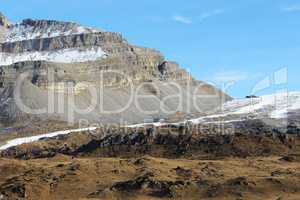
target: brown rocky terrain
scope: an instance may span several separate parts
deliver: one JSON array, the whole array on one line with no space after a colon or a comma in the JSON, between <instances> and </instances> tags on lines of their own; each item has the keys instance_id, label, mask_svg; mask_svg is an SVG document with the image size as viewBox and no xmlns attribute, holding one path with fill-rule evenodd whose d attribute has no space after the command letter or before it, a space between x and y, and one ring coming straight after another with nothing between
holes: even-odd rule
<instances>
[{"instance_id":1,"label":"brown rocky terrain","mask_svg":"<svg viewBox=\"0 0 300 200\"><path fill-rule=\"evenodd\" d=\"M150 134L149 129L138 129L127 130L127 135L121 134L125 129L100 129L45 139L32 143L10 148L1 152L1 162L0 192L2 199L28 199L32 200L39 199L149 199L175 199L256 200L264 199L269 200L297 200L300 196L300 186L299 162L300 142L299 137L289 138L264 134L239 134L238 130L234 135L181 134L181 129L173 128L172 133L165 130L157 130L156 135Z\"/></svg>"},{"instance_id":2,"label":"brown rocky terrain","mask_svg":"<svg viewBox=\"0 0 300 200\"><path fill-rule=\"evenodd\" d=\"M281 160L280 157L262 157L245 159L229 158L222 160L196 160L155 158L147 156L129 159L111 158L73 158L66 156L59 155L49 159L21 161L1 159L1 170L6 172L1 174L0 189L3 199L29 199L33 200L38 199L117 199L220 199L228 200L235 199L257 200L261 199L272 200L284 199L289 200L299 200L299 162L289 162Z\"/></svg>"},{"instance_id":3,"label":"brown rocky terrain","mask_svg":"<svg viewBox=\"0 0 300 200\"><path fill-rule=\"evenodd\" d=\"M9 148L0 152L0 194L2 199L14 200L57 199L140 199L168 199L241 200L298 200L300 196L300 177L299 173L300 151L300 133L298 117L295 113L289 117L287 127L275 126L265 120L255 119L222 124L216 123L200 124L180 123L167 123L156 126L151 125L128 127L114 127L106 126L93 130L47 138L42 138L38 141ZM66 128L66 123L48 122L47 129L43 125L14 130L25 136L39 134L46 131L52 131ZM5 134L2 139L3 143L9 139L10 134ZM182 115L178 113L172 120L180 119Z\"/></svg>"}]
</instances>

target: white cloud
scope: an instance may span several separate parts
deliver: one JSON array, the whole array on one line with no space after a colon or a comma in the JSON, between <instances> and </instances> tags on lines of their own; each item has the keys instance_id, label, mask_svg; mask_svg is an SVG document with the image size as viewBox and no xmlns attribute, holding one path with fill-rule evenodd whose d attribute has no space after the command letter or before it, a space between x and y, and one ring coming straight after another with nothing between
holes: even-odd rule
<instances>
[{"instance_id":1,"label":"white cloud","mask_svg":"<svg viewBox=\"0 0 300 200\"><path fill-rule=\"evenodd\" d=\"M191 20L188 18L184 16L178 15L176 15L172 17L172 20L180 23L187 24L187 25L192 24L192 20Z\"/></svg>"},{"instance_id":2,"label":"white cloud","mask_svg":"<svg viewBox=\"0 0 300 200\"><path fill-rule=\"evenodd\" d=\"M300 12L300 5L290 5L292 6L283 7L282 10L286 12Z\"/></svg>"},{"instance_id":3,"label":"white cloud","mask_svg":"<svg viewBox=\"0 0 300 200\"><path fill-rule=\"evenodd\" d=\"M237 82L242 81L251 78L251 74L247 73L248 72L233 70L229 70L225 71L221 71L217 72L212 76L211 80L216 83L220 83Z\"/></svg>"},{"instance_id":4,"label":"white cloud","mask_svg":"<svg viewBox=\"0 0 300 200\"><path fill-rule=\"evenodd\" d=\"M225 10L223 9L216 9L206 12L204 12L198 16L197 20L199 21L203 21L209 18L214 16L219 15L225 12ZM189 25L193 23L193 21L196 21L196 17L195 20L192 20L192 19L182 15L174 15L172 18L172 20L177 22L180 23L184 24Z\"/></svg>"},{"instance_id":5,"label":"white cloud","mask_svg":"<svg viewBox=\"0 0 300 200\"><path fill-rule=\"evenodd\" d=\"M208 18L224 13L226 11L223 9L216 9L214 10L202 13L199 18L200 18L201 22L202 21Z\"/></svg>"}]
</instances>

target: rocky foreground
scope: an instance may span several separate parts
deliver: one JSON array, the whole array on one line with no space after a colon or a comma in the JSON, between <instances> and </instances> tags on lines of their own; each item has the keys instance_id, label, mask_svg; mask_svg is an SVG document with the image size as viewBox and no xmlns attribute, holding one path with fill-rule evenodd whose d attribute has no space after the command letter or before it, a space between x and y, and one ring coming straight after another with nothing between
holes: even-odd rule
<instances>
[{"instance_id":1,"label":"rocky foreground","mask_svg":"<svg viewBox=\"0 0 300 200\"><path fill-rule=\"evenodd\" d=\"M179 199L262 200L295 200L300 198L300 153L300 139L297 134L283 135L267 134L268 129L257 128L244 134L237 131L230 135L222 135L196 134L179 127L173 127L172 131L158 130L154 134L153 129L131 129L126 135L122 133L125 129L105 131L102 129L42 139L36 142L10 148L1 152L0 174L0 192L2 199L16 200L25 199L33 200L38 199L138 199ZM261 130L261 134L256 134L254 130Z\"/></svg>"},{"instance_id":2,"label":"rocky foreground","mask_svg":"<svg viewBox=\"0 0 300 200\"><path fill-rule=\"evenodd\" d=\"M245 199L254 200L258 199L271 200L297 200L300 196L300 189L299 156L295 159L287 159L279 157L262 157L242 159L238 158L228 158L220 160L197 160L157 158L146 156L128 159L114 158L73 158L69 156L58 155L51 158L22 161L18 160L1 159L0 170L6 173L1 173L0 180L0 189L2 199L14 200L19 199L27 199L34 200L43 199L47 200L60 199L171 199L218 199L237 200Z\"/></svg>"}]
</instances>

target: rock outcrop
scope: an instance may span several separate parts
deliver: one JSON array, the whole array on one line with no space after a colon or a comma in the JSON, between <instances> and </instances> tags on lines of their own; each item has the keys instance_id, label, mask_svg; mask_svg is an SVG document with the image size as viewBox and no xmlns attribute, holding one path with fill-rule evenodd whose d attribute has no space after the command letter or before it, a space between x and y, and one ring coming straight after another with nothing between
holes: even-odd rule
<instances>
[{"instance_id":1,"label":"rock outcrop","mask_svg":"<svg viewBox=\"0 0 300 200\"><path fill-rule=\"evenodd\" d=\"M6 17L0 12L0 26L2 26L6 28L9 27L10 23Z\"/></svg>"}]
</instances>

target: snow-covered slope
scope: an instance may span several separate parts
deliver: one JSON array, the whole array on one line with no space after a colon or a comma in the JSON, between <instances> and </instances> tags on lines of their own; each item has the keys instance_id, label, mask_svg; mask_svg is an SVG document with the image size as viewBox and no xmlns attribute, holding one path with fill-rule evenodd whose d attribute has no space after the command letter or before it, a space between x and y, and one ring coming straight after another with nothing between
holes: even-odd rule
<instances>
[{"instance_id":1,"label":"snow-covered slope","mask_svg":"<svg viewBox=\"0 0 300 200\"><path fill-rule=\"evenodd\" d=\"M99 47L94 47L90 48L81 48L65 49L54 51L39 51L19 53L6 53L0 52L0 66L3 65L10 65L14 63L26 61L45 61L63 63L69 63L82 62L99 60L99 59L108 57L107 56L107 54Z\"/></svg>"},{"instance_id":2,"label":"snow-covered slope","mask_svg":"<svg viewBox=\"0 0 300 200\"><path fill-rule=\"evenodd\" d=\"M1 27L0 33L0 43L11 43L13 47L16 45L15 42L19 42L28 41L35 39L60 37L65 36L84 34L103 32L101 30L85 27L79 25L75 23L67 22L62 22L51 20L34 20L28 19L21 22L22 23L11 24L7 27ZM46 61L64 63L82 62L99 60L100 59L105 58L107 54L98 46L91 46L87 48L81 47L72 48L66 49L68 48L52 51L38 51L30 50L23 51L19 53L14 53L0 52L0 66L6 65L10 65L18 62L29 61Z\"/></svg>"},{"instance_id":3,"label":"snow-covered slope","mask_svg":"<svg viewBox=\"0 0 300 200\"><path fill-rule=\"evenodd\" d=\"M245 120L250 119L262 119L266 118L275 119L279 119L286 118L288 113L296 110L300 109L300 92L285 92L281 93L268 95L256 98L235 99L224 104L222 112L217 113L212 115L204 116L196 119L188 120L194 123L212 123L221 122L226 123Z\"/></svg>"},{"instance_id":4,"label":"snow-covered slope","mask_svg":"<svg viewBox=\"0 0 300 200\"><path fill-rule=\"evenodd\" d=\"M267 119L272 120L283 119L287 117L289 112L300 110L300 92L284 92L286 93L281 93L263 96L256 98L235 99L231 101L224 103L222 107L222 111L213 114L209 114L201 117L187 120L177 123L170 123L173 125L179 125L184 123L203 124L219 124L240 122L248 120L259 119ZM156 122L158 123L144 123L127 126L130 128L134 128L147 126L152 125L156 127L168 125L165 123Z\"/></svg>"},{"instance_id":5,"label":"snow-covered slope","mask_svg":"<svg viewBox=\"0 0 300 200\"><path fill-rule=\"evenodd\" d=\"M7 149L11 147L17 146L23 144L31 143L39 140L43 138L48 138L55 137L60 135L64 135L72 133L80 132L85 131L92 131L97 129L97 127L88 127L90 128L85 128L69 130L61 131L54 132L40 135L36 136L27 137L14 139L7 142L5 145L1 146L0 147L0 151Z\"/></svg>"},{"instance_id":6,"label":"snow-covered slope","mask_svg":"<svg viewBox=\"0 0 300 200\"><path fill-rule=\"evenodd\" d=\"M6 36L3 42L8 42L6 43L13 42L27 40L37 39L44 38L49 38L61 36L65 36L77 34L83 34L99 32L101 31L96 29L81 26L74 23L61 23L53 21L48 22L52 22L52 24L42 27L37 27L27 23L21 22L23 23L14 24L12 25L7 29L5 34Z\"/></svg>"}]
</instances>

